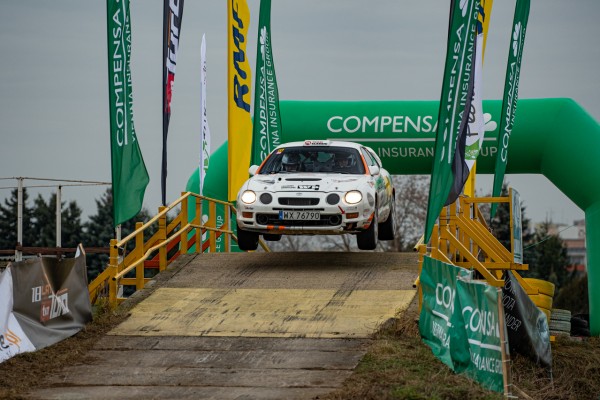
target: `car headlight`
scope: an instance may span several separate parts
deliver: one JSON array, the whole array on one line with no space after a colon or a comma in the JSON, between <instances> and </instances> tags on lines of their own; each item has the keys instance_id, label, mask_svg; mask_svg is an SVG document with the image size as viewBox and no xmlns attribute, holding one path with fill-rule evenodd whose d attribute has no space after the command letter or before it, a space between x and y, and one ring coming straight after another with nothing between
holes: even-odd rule
<instances>
[{"instance_id":1,"label":"car headlight","mask_svg":"<svg viewBox=\"0 0 600 400\"><path fill-rule=\"evenodd\" d=\"M346 193L344 197L345 202L349 204L355 204L359 203L362 199L362 195L360 191L353 190Z\"/></svg>"},{"instance_id":2,"label":"car headlight","mask_svg":"<svg viewBox=\"0 0 600 400\"><path fill-rule=\"evenodd\" d=\"M247 190L243 192L240 198L243 203L247 204L251 204L255 202L256 200L256 196L255 192L250 190Z\"/></svg>"}]
</instances>

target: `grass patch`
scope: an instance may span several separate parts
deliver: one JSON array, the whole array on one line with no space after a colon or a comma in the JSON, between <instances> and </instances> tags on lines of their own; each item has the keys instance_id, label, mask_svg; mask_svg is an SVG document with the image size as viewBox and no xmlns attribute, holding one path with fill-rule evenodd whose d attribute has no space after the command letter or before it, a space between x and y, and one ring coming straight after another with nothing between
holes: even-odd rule
<instances>
[{"instance_id":1,"label":"grass patch","mask_svg":"<svg viewBox=\"0 0 600 400\"><path fill-rule=\"evenodd\" d=\"M421 341L416 320L417 313L414 306L393 323L389 323L376 334L367 354L361 361L350 378L345 382L344 387L322 398L327 400L358 399L364 400L407 399L415 400L420 399L502 399L504 395L483 389L479 384L463 375L457 375L434 356L428 346ZM521 393L512 393L520 398L546 399L591 400L600 399L600 338L594 337L579 341L569 338L559 338L552 344L553 362L552 373L536 365L528 359L518 355L513 355L511 364L512 382Z\"/></svg>"}]
</instances>

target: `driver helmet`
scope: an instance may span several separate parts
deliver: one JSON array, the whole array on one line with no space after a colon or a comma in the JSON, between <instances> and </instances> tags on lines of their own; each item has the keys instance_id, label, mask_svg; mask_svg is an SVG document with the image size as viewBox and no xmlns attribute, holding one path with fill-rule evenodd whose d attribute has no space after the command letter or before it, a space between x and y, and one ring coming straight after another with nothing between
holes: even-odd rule
<instances>
[{"instance_id":1,"label":"driver helmet","mask_svg":"<svg viewBox=\"0 0 600 400\"><path fill-rule=\"evenodd\" d=\"M300 162L300 157L298 153L285 153L282 158L282 166L285 171L297 171L299 170Z\"/></svg>"},{"instance_id":2,"label":"driver helmet","mask_svg":"<svg viewBox=\"0 0 600 400\"><path fill-rule=\"evenodd\" d=\"M348 153L344 152L343 153L339 152L341 153L335 153L334 156L335 166L338 167L346 168L351 166L352 160L352 155Z\"/></svg>"}]
</instances>

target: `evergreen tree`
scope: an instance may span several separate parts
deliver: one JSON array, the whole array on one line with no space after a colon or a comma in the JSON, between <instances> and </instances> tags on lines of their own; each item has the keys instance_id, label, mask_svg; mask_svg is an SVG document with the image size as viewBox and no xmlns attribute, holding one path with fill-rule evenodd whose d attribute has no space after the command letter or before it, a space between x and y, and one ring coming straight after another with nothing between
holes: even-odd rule
<instances>
[{"instance_id":1,"label":"evergreen tree","mask_svg":"<svg viewBox=\"0 0 600 400\"><path fill-rule=\"evenodd\" d=\"M32 215L31 228L36 234L35 240L30 246L43 247L54 247L56 244L56 225L55 221L56 207L56 198L51 196L50 204L46 203L41 194L39 194L34 200L34 206L32 210Z\"/></svg>"},{"instance_id":2,"label":"evergreen tree","mask_svg":"<svg viewBox=\"0 0 600 400\"><path fill-rule=\"evenodd\" d=\"M81 219L82 211L74 200L68 203L68 207L63 209L61 218L62 230L62 247L77 247L79 243L83 243L85 237L84 234L83 225Z\"/></svg>"},{"instance_id":3,"label":"evergreen tree","mask_svg":"<svg viewBox=\"0 0 600 400\"><path fill-rule=\"evenodd\" d=\"M56 247L56 195L52 194L47 203L40 194L34 201L34 207L32 211L32 229L36 234L36 239L33 246L44 247ZM81 221L81 217L82 211L74 201L69 203L68 209L65 206L66 202L61 202L61 247L66 248L71 248L76 247L83 239L83 227Z\"/></svg>"},{"instance_id":4,"label":"evergreen tree","mask_svg":"<svg viewBox=\"0 0 600 400\"><path fill-rule=\"evenodd\" d=\"M112 189L108 188L101 198L102 199L96 200L97 213L89 217L89 221L85 224L84 247L109 247L111 239L115 239L115 231L113 225L113 203ZM88 279L91 280L97 276L106 266L109 260L108 254L87 254L88 275ZM124 238L135 230L135 223L148 221L151 217L146 209L142 209L135 217L121 224L122 236ZM145 241L156 231L156 227L146 232Z\"/></svg>"},{"instance_id":5,"label":"evergreen tree","mask_svg":"<svg viewBox=\"0 0 600 400\"><path fill-rule=\"evenodd\" d=\"M17 241L18 207L18 189L14 189L11 193L11 197L4 200L4 206L0 204L0 249L16 249ZM22 241L21 245L26 246L32 246L35 241L35 233L31 228L32 210L27 206L28 196L27 189L23 187L22 226L23 230L22 235Z\"/></svg>"},{"instance_id":6,"label":"evergreen tree","mask_svg":"<svg viewBox=\"0 0 600 400\"><path fill-rule=\"evenodd\" d=\"M565 246L558 235L551 235L549 231L552 224L548 220L539 226L534 235L532 249L533 256L529 263L529 270L523 274L524 276L546 280L556 285L556 292L572 279L571 273L567 271L566 267L568 263L568 259Z\"/></svg>"}]
</instances>

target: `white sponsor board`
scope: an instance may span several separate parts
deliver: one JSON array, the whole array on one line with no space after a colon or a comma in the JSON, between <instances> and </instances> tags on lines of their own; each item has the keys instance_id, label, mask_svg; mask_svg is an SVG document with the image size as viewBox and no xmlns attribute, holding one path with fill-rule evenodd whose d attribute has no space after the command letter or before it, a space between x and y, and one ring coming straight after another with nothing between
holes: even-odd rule
<instances>
[{"instance_id":1,"label":"white sponsor board","mask_svg":"<svg viewBox=\"0 0 600 400\"><path fill-rule=\"evenodd\" d=\"M13 289L11 269L9 266L0 276L0 363L20 353L35 351L35 348L20 326L13 313Z\"/></svg>"}]
</instances>

